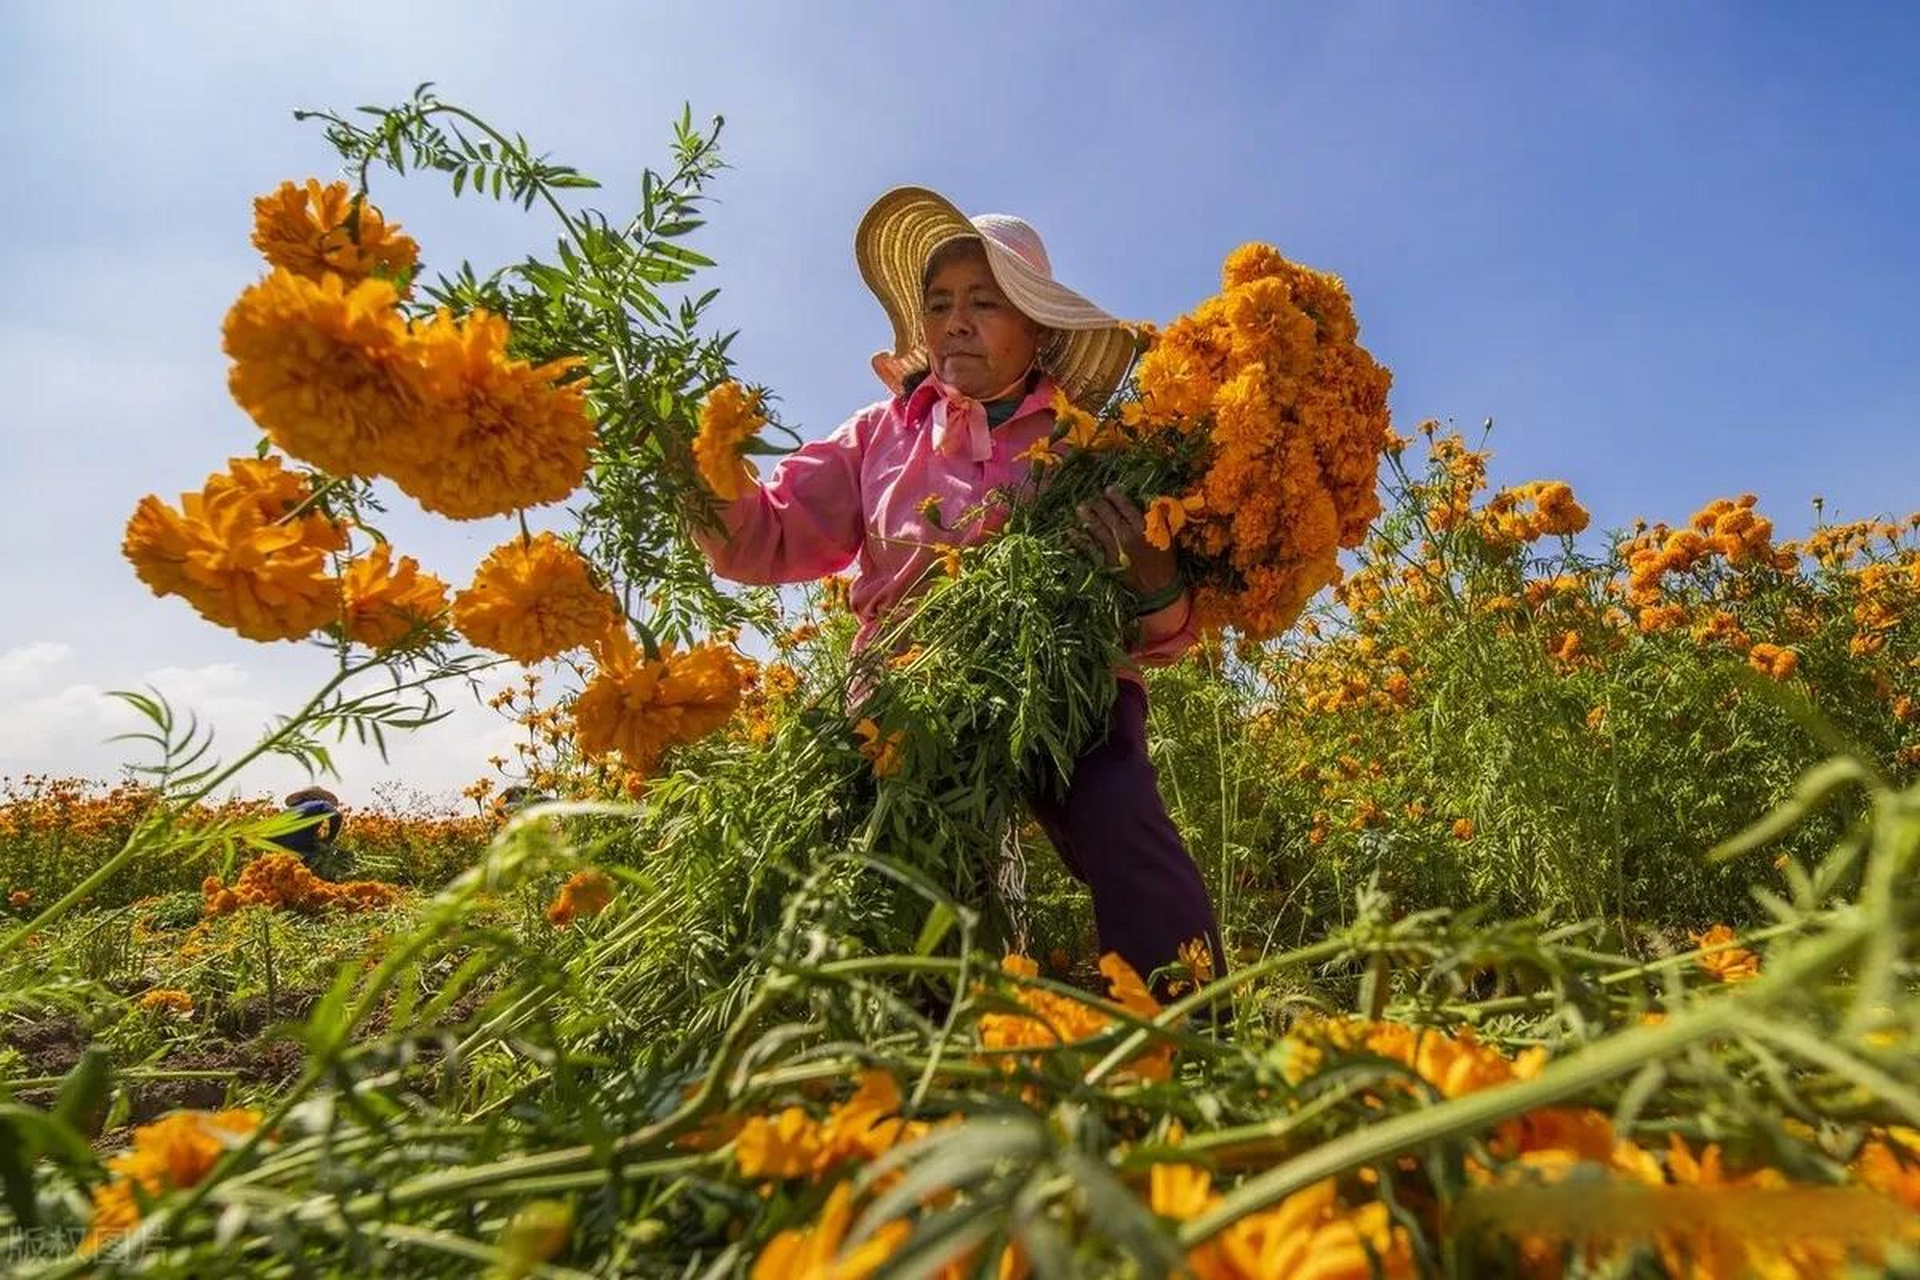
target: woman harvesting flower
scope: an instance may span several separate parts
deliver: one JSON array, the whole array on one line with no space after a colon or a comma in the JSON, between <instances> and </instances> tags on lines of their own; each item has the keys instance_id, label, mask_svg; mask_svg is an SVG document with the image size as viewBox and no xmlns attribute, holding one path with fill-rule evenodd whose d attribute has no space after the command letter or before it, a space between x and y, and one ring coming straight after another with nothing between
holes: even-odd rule
<instances>
[{"instance_id":1,"label":"woman harvesting flower","mask_svg":"<svg viewBox=\"0 0 1920 1280\"><path fill-rule=\"evenodd\" d=\"M1021 219L995 214L969 219L931 190L903 188L885 194L867 213L856 235L856 259L894 327L894 349L874 356L874 368L893 394L785 458L763 486L740 470L721 470L713 487L725 499L721 531L696 534L718 573L743 583L768 584L816 579L858 565L848 603L861 622L855 647L869 643L887 618L962 545L981 541L1005 519L991 494L1024 486L1056 428L1056 404L1098 410L1121 384L1137 348L1134 334L1117 319L1056 281L1039 234ZM1202 880L1162 802L1145 744L1146 693L1137 669L1124 665L1108 733L1080 755L1063 796L1032 795L1034 813L1072 873L1091 888L1101 951L1115 951L1143 974L1175 961L1182 943L1204 936L1223 970L1212 906ZM1135 603L1134 664L1174 662L1196 639L1192 602L1171 547L1150 543L1140 509L1116 488L1082 505L1080 537L1118 570ZM735 396L716 398L734 427L758 416Z\"/></svg>"}]
</instances>

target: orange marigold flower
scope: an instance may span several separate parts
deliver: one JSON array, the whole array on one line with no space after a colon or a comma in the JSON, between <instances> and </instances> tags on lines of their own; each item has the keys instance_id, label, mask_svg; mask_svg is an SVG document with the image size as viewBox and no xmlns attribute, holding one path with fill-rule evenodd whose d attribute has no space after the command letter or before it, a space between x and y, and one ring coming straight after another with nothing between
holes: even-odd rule
<instances>
[{"instance_id":1,"label":"orange marigold flower","mask_svg":"<svg viewBox=\"0 0 1920 1280\"><path fill-rule=\"evenodd\" d=\"M587 409L585 379L573 376L585 363L571 356L537 365L508 355L509 327L506 320L478 309L457 320L443 310L412 337L424 402L421 414L409 430L390 439L382 456L384 471L427 510L456 519L476 519L560 501L577 489L585 474L596 431Z\"/></svg>"},{"instance_id":2,"label":"orange marigold flower","mask_svg":"<svg viewBox=\"0 0 1920 1280\"><path fill-rule=\"evenodd\" d=\"M141 1214L139 1197L151 1199L198 1184L233 1144L258 1129L261 1117L258 1111L243 1108L218 1112L178 1111L134 1130L131 1150L106 1162L114 1178L93 1188L94 1209L89 1231L78 1250L87 1255L138 1225Z\"/></svg>"},{"instance_id":3,"label":"orange marigold flower","mask_svg":"<svg viewBox=\"0 0 1920 1280\"><path fill-rule=\"evenodd\" d=\"M1476 835L1476 826L1471 818L1462 817L1456 819L1451 825L1451 833L1457 839L1463 841L1471 841Z\"/></svg>"},{"instance_id":4,"label":"orange marigold flower","mask_svg":"<svg viewBox=\"0 0 1920 1280\"><path fill-rule=\"evenodd\" d=\"M312 495L303 477L284 471L278 458L235 458L226 473L210 475L199 493L183 493L178 510L151 494L141 500L127 526L121 550L155 595L182 595L204 618L261 642L302 638L337 618L339 607L338 589L327 574L327 555L345 545L337 524L319 513L291 514Z\"/></svg>"},{"instance_id":5,"label":"orange marigold flower","mask_svg":"<svg viewBox=\"0 0 1920 1280\"><path fill-rule=\"evenodd\" d=\"M1748 651L1748 662L1753 669L1777 681L1783 681L1791 677L1797 668L1799 654L1794 649L1777 646L1770 643L1760 642L1753 645Z\"/></svg>"},{"instance_id":6,"label":"orange marigold flower","mask_svg":"<svg viewBox=\"0 0 1920 1280\"><path fill-rule=\"evenodd\" d=\"M1202 1280L1263 1280L1267 1277L1310 1277L1314 1280L1411 1280L1417 1273L1407 1230L1395 1222L1385 1204L1375 1201L1356 1209L1342 1208L1331 1178L1290 1195L1276 1207L1243 1217L1189 1255L1189 1264Z\"/></svg>"},{"instance_id":7,"label":"orange marigold flower","mask_svg":"<svg viewBox=\"0 0 1920 1280\"><path fill-rule=\"evenodd\" d=\"M710 491L726 502L740 497L757 479L757 468L742 455L742 449L768 421L761 409L761 392L748 390L742 383L730 380L715 387L701 407L698 433L694 445L695 461Z\"/></svg>"},{"instance_id":8,"label":"orange marigold flower","mask_svg":"<svg viewBox=\"0 0 1920 1280\"><path fill-rule=\"evenodd\" d=\"M1688 612L1685 606L1675 603L1643 606L1637 614L1637 629L1644 634L1655 634L1675 629L1687 623Z\"/></svg>"},{"instance_id":9,"label":"orange marigold flower","mask_svg":"<svg viewBox=\"0 0 1920 1280\"><path fill-rule=\"evenodd\" d=\"M413 557L401 556L397 566L391 565L391 544L379 541L367 554L355 559L348 566L341 579L345 633L350 640L380 651L422 634L448 608L446 583L434 575L422 573Z\"/></svg>"},{"instance_id":10,"label":"orange marigold flower","mask_svg":"<svg viewBox=\"0 0 1920 1280\"><path fill-rule=\"evenodd\" d=\"M529 539L517 538L494 549L478 567L471 585L453 599L453 620L469 641L524 663L539 662L595 641L620 620L619 603L597 582L585 557L549 531Z\"/></svg>"},{"instance_id":11,"label":"orange marigold flower","mask_svg":"<svg viewBox=\"0 0 1920 1280\"><path fill-rule=\"evenodd\" d=\"M137 1002L140 1008L151 1011L163 1010L185 1014L193 1012L194 1004L191 994L181 989L155 987L142 993Z\"/></svg>"},{"instance_id":12,"label":"orange marigold flower","mask_svg":"<svg viewBox=\"0 0 1920 1280\"><path fill-rule=\"evenodd\" d=\"M1755 953L1744 948L1726 946L1736 940L1736 933L1726 924L1715 924L1703 933L1690 932L1689 936L1697 948L1721 948L1699 955L1697 963L1719 982L1732 983L1750 980L1760 975L1760 959Z\"/></svg>"},{"instance_id":13,"label":"orange marigold flower","mask_svg":"<svg viewBox=\"0 0 1920 1280\"><path fill-rule=\"evenodd\" d=\"M1540 518L1540 530L1547 535L1569 535L1581 532L1589 525L1590 515L1574 498L1571 488L1563 482L1554 481L1541 485L1533 495L1534 504Z\"/></svg>"},{"instance_id":14,"label":"orange marigold flower","mask_svg":"<svg viewBox=\"0 0 1920 1280\"><path fill-rule=\"evenodd\" d=\"M864 718L855 725L855 734L860 740L860 752L871 764L875 777L888 778L898 772L903 762L904 732L899 730L884 734L872 718Z\"/></svg>"},{"instance_id":15,"label":"orange marigold flower","mask_svg":"<svg viewBox=\"0 0 1920 1280\"><path fill-rule=\"evenodd\" d=\"M866 1280L880 1269L913 1232L910 1224L899 1219L881 1225L861 1243L849 1249L842 1249L853 1214L851 1182L837 1183L813 1226L781 1231L765 1246L752 1268L751 1280Z\"/></svg>"},{"instance_id":16,"label":"orange marigold flower","mask_svg":"<svg viewBox=\"0 0 1920 1280\"><path fill-rule=\"evenodd\" d=\"M16 910L22 910L29 906L33 899L33 894L30 890L22 888L16 888L9 893L8 898L9 905Z\"/></svg>"},{"instance_id":17,"label":"orange marigold flower","mask_svg":"<svg viewBox=\"0 0 1920 1280\"><path fill-rule=\"evenodd\" d=\"M331 273L316 281L279 268L244 291L226 314L222 347L232 360L228 386L234 399L281 449L335 475L369 476L382 473L389 444L413 429L427 411L419 378L418 349L397 311L394 286L375 278L349 284Z\"/></svg>"},{"instance_id":18,"label":"orange marigold flower","mask_svg":"<svg viewBox=\"0 0 1920 1280\"><path fill-rule=\"evenodd\" d=\"M1249 242L1234 249L1225 259L1222 269L1222 289L1226 290L1258 280L1284 275L1288 262L1273 246L1258 242Z\"/></svg>"},{"instance_id":19,"label":"orange marigold flower","mask_svg":"<svg viewBox=\"0 0 1920 1280\"><path fill-rule=\"evenodd\" d=\"M270 265L316 281L332 271L351 283L370 276L401 277L413 271L419 250L415 240L401 233L398 224L388 224L377 208L339 181L323 185L311 177L302 185L285 180L274 192L255 198L252 242Z\"/></svg>"},{"instance_id":20,"label":"orange marigold flower","mask_svg":"<svg viewBox=\"0 0 1920 1280\"><path fill-rule=\"evenodd\" d=\"M695 742L725 725L739 705L743 682L742 666L727 645L712 642L680 653L664 646L657 658L649 658L623 627L606 633L595 646L596 669L573 703L575 739L582 754L598 760L616 752L629 769L650 774L668 747Z\"/></svg>"},{"instance_id":21,"label":"orange marigold flower","mask_svg":"<svg viewBox=\"0 0 1920 1280\"><path fill-rule=\"evenodd\" d=\"M546 918L556 928L567 927L575 918L599 915L611 902L615 893L612 881L604 872L586 868L571 875L546 910Z\"/></svg>"}]
</instances>

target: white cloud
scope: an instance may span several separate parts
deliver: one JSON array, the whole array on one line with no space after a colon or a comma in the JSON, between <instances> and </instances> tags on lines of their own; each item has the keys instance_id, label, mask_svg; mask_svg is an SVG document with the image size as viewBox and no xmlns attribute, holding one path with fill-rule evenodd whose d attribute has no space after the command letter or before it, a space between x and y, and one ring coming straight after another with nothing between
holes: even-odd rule
<instances>
[{"instance_id":1,"label":"white cloud","mask_svg":"<svg viewBox=\"0 0 1920 1280\"><path fill-rule=\"evenodd\" d=\"M302 684L312 676L310 664L262 664L258 669L224 661L158 667L104 684L77 678L82 661L69 644L36 640L0 653L0 695L7 698L9 732L0 742L0 775L53 774L112 780L129 764L153 763L158 753L151 743L111 740L122 734L151 731L152 724L110 690L118 688L161 693L184 725L189 714L213 736L213 758L231 760L254 744L279 715L294 712L312 691ZM390 735L386 761L373 744L325 739L340 777L331 784L350 802L372 801L377 788L397 785L448 806L459 806L459 788L488 771L488 756L512 754L517 728L458 686L442 691L448 717L422 730ZM306 782L306 773L292 760L271 755L252 763L234 780L231 790L244 794L279 793ZM479 682L481 699L517 677L517 668L486 672Z\"/></svg>"},{"instance_id":2,"label":"white cloud","mask_svg":"<svg viewBox=\"0 0 1920 1280\"><path fill-rule=\"evenodd\" d=\"M28 691L48 672L61 666L73 655L71 647L62 643L47 641L35 641L0 652L0 693L9 694Z\"/></svg>"}]
</instances>

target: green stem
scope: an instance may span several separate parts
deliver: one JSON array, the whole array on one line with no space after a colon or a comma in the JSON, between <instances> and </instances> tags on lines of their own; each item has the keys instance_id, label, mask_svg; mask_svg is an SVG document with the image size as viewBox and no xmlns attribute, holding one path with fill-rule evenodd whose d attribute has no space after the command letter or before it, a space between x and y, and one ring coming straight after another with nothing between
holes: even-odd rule
<instances>
[{"instance_id":1,"label":"green stem","mask_svg":"<svg viewBox=\"0 0 1920 1280\"><path fill-rule=\"evenodd\" d=\"M1701 1003L1661 1024L1636 1028L1610 1037L1548 1066L1539 1076L1390 1117L1324 1143L1244 1183L1180 1229L1180 1244L1189 1249L1205 1242L1241 1218L1266 1209L1315 1182L1452 1137L1479 1132L1499 1122L1562 1101L1697 1042L1727 1033L1775 1000L1798 997L1810 980L1842 963L1858 949L1866 933L1858 917L1822 937L1808 941L1767 976L1726 997Z\"/></svg>"}]
</instances>

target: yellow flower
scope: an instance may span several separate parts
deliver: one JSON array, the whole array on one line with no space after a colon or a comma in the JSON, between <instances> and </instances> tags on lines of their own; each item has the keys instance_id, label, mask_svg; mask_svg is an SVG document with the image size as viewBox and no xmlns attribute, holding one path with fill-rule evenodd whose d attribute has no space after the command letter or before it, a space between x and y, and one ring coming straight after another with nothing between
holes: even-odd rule
<instances>
[{"instance_id":1,"label":"yellow flower","mask_svg":"<svg viewBox=\"0 0 1920 1280\"><path fill-rule=\"evenodd\" d=\"M628 768L650 774L667 747L694 742L724 726L739 705L744 674L730 647L712 642L681 653L663 646L657 659L648 657L622 627L606 634L594 647L598 666L573 703L576 742L582 754L597 760L617 751Z\"/></svg>"},{"instance_id":2,"label":"yellow flower","mask_svg":"<svg viewBox=\"0 0 1920 1280\"><path fill-rule=\"evenodd\" d=\"M1760 958L1752 951L1738 947L1727 947L1698 957L1698 964L1718 981L1725 983L1734 983L1750 980L1760 975ZM1715 924L1702 934L1690 932L1689 936L1698 948L1720 947L1735 940L1737 936L1731 928L1724 924Z\"/></svg>"},{"instance_id":3,"label":"yellow flower","mask_svg":"<svg viewBox=\"0 0 1920 1280\"><path fill-rule=\"evenodd\" d=\"M337 588L327 574L327 554L345 545L337 525L319 513L291 514L310 494L304 478L283 471L279 459L231 459L229 472L210 475L199 493L183 493L179 510L150 494L141 500L127 526L121 550L155 595L180 595L209 620L259 642L300 639L337 618L340 600Z\"/></svg>"},{"instance_id":4,"label":"yellow flower","mask_svg":"<svg viewBox=\"0 0 1920 1280\"><path fill-rule=\"evenodd\" d=\"M456 519L475 519L560 501L575 491L585 474L596 431L586 409L585 378L569 378L584 362L572 357L537 365L508 356L509 327L503 318L477 310L458 320L443 311L412 337L424 403L420 418L405 433L392 436L383 455L384 471L427 510Z\"/></svg>"},{"instance_id":5,"label":"yellow flower","mask_svg":"<svg viewBox=\"0 0 1920 1280\"><path fill-rule=\"evenodd\" d=\"M1016 454L1016 460L1028 462L1034 467L1045 468L1056 464L1062 460L1054 451L1050 440L1044 436L1035 439L1027 448Z\"/></svg>"},{"instance_id":6,"label":"yellow flower","mask_svg":"<svg viewBox=\"0 0 1920 1280\"><path fill-rule=\"evenodd\" d=\"M723 501L732 501L744 494L757 478L757 468L740 454L743 447L768 421L761 410L761 392L748 390L741 382L729 380L715 388L701 407L698 433L693 447L696 463L709 489Z\"/></svg>"},{"instance_id":7,"label":"yellow flower","mask_svg":"<svg viewBox=\"0 0 1920 1280\"><path fill-rule=\"evenodd\" d=\"M898 772L903 761L904 731L897 731L883 735L877 723L870 718L864 718L855 725L855 733L860 739L860 753L870 761L876 777L888 777Z\"/></svg>"},{"instance_id":8,"label":"yellow flower","mask_svg":"<svg viewBox=\"0 0 1920 1280\"><path fill-rule=\"evenodd\" d=\"M822 1144L820 1125L801 1108L794 1106L785 1109L772 1119L761 1116L747 1117L735 1141L734 1154L737 1167L743 1176L755 1180L809 1177L820 1167Z\"/></svg>"},{"instance_id":9,"label":"yellow flower","mask_svg":"<svg viewBox=\"0 0 1920 1280\"><path fill-rule=\"evenodd\" d=\"M315 281L280 268L245 290L229 311L223 327L223 348L233 362L228 378L231 395L278 447L334 475L372 476L381 473L389 444L412 429L426 411L418 377L417 348L396 310L394 287L376 278L349 284L331 273Z\"/></svg>"},{"instance_id":10,"label":"yellow flower","mask_svg":"<svg viewBox=\"0 0 1920 1280\"><path fill-rule=\"evenodd\" d=\"M397 566L390 565L391 545L380 541L366 554L350 563L341 579L345 633L350 640L378 650L390 648L419 635L448 608L446 583L434 575L422 573L413 557L402 556Z\"/></svg>"},{"instance_id":11,"label":"yellow flower","mask_svg":"<svg viewBox=\"0 0 1920 1280\"><path fill-rule=\"evenodd\" d=\"M1174 538L1190 520L1204 510L1204 500L1198 493L1184 497L1158 496L1150 502L1144 518L1146 539L1149 544L1161 550L1171 550Z\"/></svg>"},{"instance_id":12,"label":"yellow flower","mask_svg":"<svg viewBox=\"0 0 1920 1280\"><path fill-rule=\"evenodd\" d=\"M1195 937L1178 945L1178 955L1197 985L1204 986L1214 978L1212 949L1205 937Z\"/></svg>"},{"instance_id":13,"label":"yellow flower","mask_svg":"<svg viewBox=\"0 0 1920 1280\"><path fill-rule=\"evenodd\" d=\"M1102 420L1071 402L1063 391L1056 391L1051 406L1055 416L1054 438L1068 447L1080 449L1101 449L1119 443L1119 438Z\"/></svg>"},{"instance_id":14,"label":"yellow flower","mask_svg":"<svg viewBox=\"0 0 1920 1280\"><path fill-rule=\"evenodd\" d=\"M141 1214L136 1192L150 1199L198 1184L237 1139L252 1133L259 1126L260 1114L250 1108L217 1112L179 1111L134 1130L131 1150L108 1161L108 1168L117 1176L93 1189L94 1210L89 1232L78 1248L84 1255L137 1225Z\"/></svg>"},{"instance_id":15,"label":"yellow flower","mask_svg":"<svg viewBox=\"0 0 1920 1280\"><path fill-rule=\"evenodd\" d=\"M332 271L351 283L370 276L397 277L410 273L417 261L418 245L400 231L398 224L387 224L377 207L353 194L343 181L323 185L312 177L302 185L283 181L274 192L255 198L252 243L272 266L315 280Z\"/></svg>"},{"instance_id":16,"label":"yellow flower","mask_svg":"<svg viewBox=\"0 0 1920 1280\"><path fill-rule=\"evenodd\" d=\"M782 1230L761 1252L751 1272L752 1280L866 1280L883 1266L911 1233L911 1225L898 1220L884 1224L858 1246L844 1252L842 1246L852 1218L852 1186L843 1181L835 1186L813 1227Z\"/></svg>"},{"instance_id":17,"label":"yellow flower","mask_svg":"<svg viewBox=\"0 0 1920 1280\"><path fill-rule=\"evenodd\" d=\"M578 552L548 531L527 540L517 538L494 549L478 568L471 585L454 597L453 620L467 640L523 663L538 662L593 642L620 620L619 602L595 582L590 566Z\"/></svg>"},{"instance_id":18,"label":"yellow flower","mask_svg":"<svg viewBox=\"0 0 1920 1280\"><path fill-rule=\"evenodd\" d=\"M1376 1201L1351 1211L1341 1206L1330 1178L1287 1197L1279 1206L1244 1217L1190 1255L1189 1263L1200 1280L1269 1280L1275 1276L1296 1280L1409 1280L1417 1274L1406 1229L1394 1223L1385 1205Z\"/></svg>"}]
</instances>

